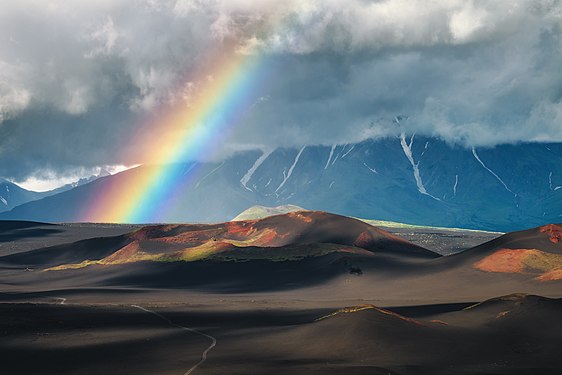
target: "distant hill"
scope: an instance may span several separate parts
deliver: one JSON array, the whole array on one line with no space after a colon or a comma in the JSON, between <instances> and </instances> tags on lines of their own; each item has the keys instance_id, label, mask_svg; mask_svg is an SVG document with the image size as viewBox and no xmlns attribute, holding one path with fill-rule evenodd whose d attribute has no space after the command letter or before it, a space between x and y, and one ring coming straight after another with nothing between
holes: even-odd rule
<instances>
[{"instance_id":1,"label":"distant hill","mask_svg":"<svg viewBox=\"0 0 562 375\"><path fill-rule=\"evenodd\" d=\"M277 333L277 339L285 344L282 348L291 348L286 342L298 345L299 351L292 357L295 362L324 356L341 369L349 362L351 368L369 368L364 373L382 374L399 373L410 374L427 373L419 370L423 365L411 366L412 363L431 363L432 367L426 372L442 374L489 373L505 374L519 373L515 367L520 366L526 369L543 368L542 372L555 374L560 365L556 361L562 327L558 322L562 309L562 300L521 294L501 297L482 302L473 308L416 319L368 304L343 308L307 324L297 325ZM514 361L507 360L499 366L498 358L516 358ZM486 332L486 339L478 340L477 335ZM273 342L272 336L262 341L266 343ZM488 370L482 370L487 363L491 364ZM281 352L287 357L290 351ZM410 366L395 367L406 363ZM458 370L465 365L467 370ZM339 371L325 372L331 374Z\"/></svg>"},{"instance_id":2,"label":"distant hill","mask_svg":"<svg viewBox=\"0 0 562 375\"><path fill-rule=\"evenodd\" d=\"M81 246L74 245L70 255L75 263L78 248L86 246L91 242L96 248L96 254L104 254L100 257L80 259L77 263L57 265L53 270L82 268L91 265L115 265L147 261L160 262L209 260L234 260L243 261L260 259L281 261L286 260L298 260L305 257L323 256L332 253L346 253L369 257L376 253L428 259L439 257L439 255L370 225L351 218L322 212L302 211L266 217L262 219L229 222L211 225L167 225L147 226L121 238L107 241L112 246L119 244L119 249L104 250L100 239L81 242ZM2 258L5 261L24 261L37 257L31 253ZM62 263L64 258L58 253L56 260Z\"/></svg>"},{"instance_id":3,"label":"distant hill","mask_svg":"<svg viewBox=\"0 0 562 375\"><path fill-rule=\"evenodd\" d=\"M270 216L282 214L299 211L305 211L305 209L301 207L294 205L285 205L274 207L268 207L259 205L255 205L245 210L235 217L232 221L251 220L264 218Z\"/></svg>"},{"instance_id":4,"label":"distant hill","mask_svg":"<svg viewBox=\"0 0 562 375\"><path fill-rule=\"evenodd\" d=\"M293 205L286 205L274 207L270 207L255 205L243 211L232 220L233 221L261 219L270 216L299 211L308 211L301 207ZM460 228L454 228L430 226L416 225L390 221L354 218L376 227L399 229L430 229L455 232L459 231L470 232L484 232L482 231ZM500 232L488 232L491 233L496 233L500 234Z\"/></svg>"}]
</instances>

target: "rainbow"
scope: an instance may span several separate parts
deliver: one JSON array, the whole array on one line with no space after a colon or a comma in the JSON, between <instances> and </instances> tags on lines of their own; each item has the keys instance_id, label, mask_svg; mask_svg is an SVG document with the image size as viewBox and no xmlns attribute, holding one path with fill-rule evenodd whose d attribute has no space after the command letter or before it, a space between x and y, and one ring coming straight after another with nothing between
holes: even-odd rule
<instances>
[{"instance_id":1,"label":"rainbow","mask_svg":"<svg viewBox=\"0 0 562 375\"><path fill-rule=\"evenodd\" d=\"M197 96L190 101L190 105L163 115L152 125L139 128L145 129L134 136L125 157L129 160L148 160L151 165L127 171L97 184L94 193L80 214L80 221L115 223L143 223L164 221L166 212L173 203L178 187L184 186L186 162L196 160L218 144L232 126L238 123L256 99L256 89L263 80L267 70L262 58L257 54L242 54L233 48L212 58L212 63L199 76L204 83L197 91Z\"/></svg>"}]
</instances>

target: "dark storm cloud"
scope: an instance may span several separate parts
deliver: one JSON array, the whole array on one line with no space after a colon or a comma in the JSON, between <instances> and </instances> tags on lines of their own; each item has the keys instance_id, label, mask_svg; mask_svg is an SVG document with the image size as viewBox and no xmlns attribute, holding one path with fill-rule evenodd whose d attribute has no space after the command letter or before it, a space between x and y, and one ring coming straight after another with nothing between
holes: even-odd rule
<instances>
[{"instance_id":1,"label":"dark storm cloud","mask_svg":"<svg viewBox=\"0 0 562 375\"><path fill-rule=\"evenodd\" d=\"M145 118L166 107L182 105L197 89L198 81L185 82L185 73L199 66L207 51L235 41L241 51L261 54L270 71L265 81L260 83L255 103L233 132L221 155L239 148L357 141L368 137L394 134L399 130L391 123L395 115L409 115L405 130L440 137L451 142L482 146L524 141L562 141L562 5L555 1L344 1L259 1L89 1L61 2L5 1L0 10L0 175L19 179L43 173L64 175L95 166L130 163L136 160L121 160L122 151Z\"/></svg>"}]
</instances>

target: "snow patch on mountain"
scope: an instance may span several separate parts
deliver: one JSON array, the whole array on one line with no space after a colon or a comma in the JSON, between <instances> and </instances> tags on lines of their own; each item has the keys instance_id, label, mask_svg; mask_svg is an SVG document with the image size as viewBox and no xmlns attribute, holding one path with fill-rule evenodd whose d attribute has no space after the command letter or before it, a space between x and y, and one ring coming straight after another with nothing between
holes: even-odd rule
<instances>
[{"instance_id":1,"label":"snow patch on mountain","mask_svg":"<svg viewBox=\"0 0 562 375\"><path fill-rule=\"evenodd\" d=\"M276 194L285 184L288 180L292 174L294 169L298 162L301 155L306 147L307 146L303 146L299 151L295 158L295 159L288 172L286 175L284 173L284 178L280 185L279 185L275 191Z\"/></svg>"},{"instance_id":2,"label":"snow patch on mountain","mask_svg":"<svg viewBox=\"0 0 562 375\"><path fill-rule=\"evenodd\" d=\"M479 157L474 147L472 147L472 152L477 161L488 171L503 185L505 189L516 197L517 197L517 194L512 191L506 184L496 173L486 166L482 160Z\"/></svg>"},{"instance_id":3,"label":"snow patch on mountain","mask_svg":"<svg viewBox=\"0 0 562 375\"><path fill-rule=\"evenodd\" d=\"M222 163L211 171L198 181L195 187L195 189L197 189L203 181L214 173L222 167L225 163L225 161L222 162Z\"/></svg>"},{"instance_id":4,"label":"snow patch on mountain","mask_svg":"<svg viewBox=\"0 0 562 375\"><path fill-rule=\"evenodd\" d=\"M355 147L355 145L353 145L350 149L341 156L341 160L342 159L350 153Z\"/></svg>"},{"instance_id":5,"label":"snow patch on mountain","mask_svg":"<svg viewBox=\"0 0 562 375\"><path fill-rule=\"evenodd\" d=\"M329 157L325 166L324 169L327 169L330 164L330 162L334 153L334 151L337 145L335 144L333 145L332 146L329 155Z\"/></svg>"},{"instance_id":6,"label":"snow patch on mountain","mask_svg":"<svg viewBox=\"0 0 562 375\"><path fill-rule=\"evenodd\" d=\"M245 174L241 179L240 182L244 188L250 191L254 191L246 185L248 183L255 172L259 167L269 156L273 151L274 150L264 150L262 154L255 162L252 166Z\"/></svg>"},{"instance_id":7,"label":"snow patch on mountain","mask_svg":"<svg viewBox=\"0 0 562 375\"><path fill-rule=\"evenodd\" d=\"M423 156L427 150L429 145L429 141L426 141L424 148L424 149L421 154L421 156Z\"/></svg>"},{"instance_id":8,"label":"snow patch on mountain","mask_svg":"<svg viewBox=\"0 0 562 375\"><path fill-rule=\"evenodd\" d=\"M197 162L195 162L185 166L183 171L182 173L183 175L187 175L197 164Z\"/></svg>"},{"instance_id":9,"label":"snow patch on mountain","mask_svg":"<svg viewBox=\"0 0 562 375\"><path fill-rule=\"evenodd\" d=\"M341 150L334 158L331 163L331 165L334 165L337 160L341 154ZM345 145L344 145L342 150L346 149L345 148Z\"/></svg>"},{"instance_id":10,"label":"snow patch on mountain","mask_svg":"<svg viewBox=\"0 0 562 375\"><path fill-rule=\"evenodd\" d=\"M400 135L400 142L403 150L413 169L414 176L418 190L421 194L426 195L436 200L440 201L440 199L428 193L423 183L419 170L419 160L417 164L413 157L412 151L412 147L414 139L415 133L410 139L409 143L406 142L404 131Z\"/></svg>"},{"instance_id":11,"label":"snow patch on mountain","mask_svg":"<svg viewBox=\"0 0 562 375\"><path fill-rule=\"evenodd\" d=\"M453 188L453 196L456 196L457 192L458 180L458 174L456 174L455 177L455 182Z\"/></svg>"},{"instance_id":12,"label":"snow patch on mountain","mask_svg":"<svg viewBox=\"0 0 562 375\"><path fill-rule=\"evenodd\" d=\"M364 161L363 164L363 165L372 172L376 174L378 174L377 170L375 169L377 168L372 167L374 168L369 167Z\"/></svg>"},{"instance_id":13,"label":"snow patch on mountain","mask_svg":"<svg viewBox=\"0 0 562 375\"><path fill-rule=\"evenodd\" d=\"M562 186L554 186L552 182L552 177L553 173L554 172L550 171L549 176L549 189L552 191L556 191L562 188Z\"/></svg>"}]
</instances>

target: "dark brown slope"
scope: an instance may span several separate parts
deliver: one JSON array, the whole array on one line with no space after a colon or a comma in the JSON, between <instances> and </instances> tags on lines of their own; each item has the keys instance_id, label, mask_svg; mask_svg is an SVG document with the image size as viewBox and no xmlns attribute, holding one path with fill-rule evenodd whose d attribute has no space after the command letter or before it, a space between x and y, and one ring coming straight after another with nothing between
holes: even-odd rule
<instances>
[{"instance_id":1,"label":"dark brown slope","mask_svg":"<svg viewBox=\"0 0 562 375\"><path fill-rule=\"evenodd\" d=\"M434 316L414 319L371 305L356 306L339 310L320 307L303 306L304 302L281 305L270 301L224 300L201 304L190 300L188 305L173 303L167 306L143 305L172 321L175 326L153 314L132 307L125 301L111 305L77 305L70 300L66 305L39 304L0 304L0 350L4 355L1 369L10 374L24 373L43 374L65 373L80 374L116 373L121 374L182 374L200 360L202 351L209 346L209 340L178 327L192 327L213 336L218 340L204 364L194 372L204 374L385 374L558 374L562 364L559 353L562 341L561 301L531 296L508 296L492 300L463 311L441 314L442 322L435 322ZM507 308L513 310L497 318L497 312Z\"/></svg>"},{"instance_id":2,"label":"dark brown slope","mask_svg":"<svg viewBox=\"0 0 562 375\"><path fill-rule=\"evenodd\" d=\"M434 263L443 269L457 267L471 268L481 272L502 274L519 274L542 282L562 280L562 224L552 224L527 230L509 233L498 238L458 254L441 259Z\"/></svg>"},{"instance_id":3,"label":"dark brown slope","mask_svg":"<svg viewBox=\"0 0 562 375\"><path fill-rule=\"evenodd\" d=\"M122 374L167 375L182 374L200 359L202 350L207 344L204 338L170 326L153 315L128 306L91 306L18 303L20 304L0 304L0 353L2 353L2 364L0 374L89 374Z\"/></svg>"},{"instance_id":4,"label":"dark brown slope","mask_svg":"<svg viewBox=\"0 0 562 375\"><path fill-rule=\"evenodd\" d=\"M475 256L487 255L490 253L500 249L515 249L534 248L546 252L556 254L562 254L562 224L551 224L526 230L507 233L495 239L461 253L466 256L468 254Z\"/></svg>"},{"instance_id":5,"label":"dark brown slope","mask_svg":"<svg viewBox=\"0 0 562 375\"><path fill-rule=\"evenodd\" d=\"M104 237L81 240L74 242L30 250L0 257L0 265L9 266L16 266L42 269L61 264L70 263L81 262L87 259L101 259L111 254L131 242L127 235L119 235L121 236Z\"/></svg>"},{"instance_id":6,"label":"dark brown slope","mask_svg":"<svg viewBox=\"0 0 562 375\"><path fill-rule=\"evenodd\" d=\"M558 354L562 339L562 324L559 319L551 320L562 313L562 301L530 296L528 302L517 301L508 307L513 308L512 313L497 318L497 311L483 311L486 305L496 302L484 302L481 307L442 315L440 320L429 317L419 321L372 305L363 305L345 308L330 314L325 315L322 319L267 331L263 330L250 332L244 336L244 346L240 348L240 341L227 337L222 342L222 352L217 352L217 361L227 362L246 356L248 364L260 366L247 371L257 373L265 371L267 362L281 357L284 361L275 365L283 366L286 373L381 374L516 374L536 373L555 374L562 365L562 360ZM244 347L259 348L255 351L244 351ZM453 320L454 313L463 318Z\"/></svg>"},{"instance_id":7,"label":"dark brown slope","mask_svg":"<svg viewBox=\"0 0 562 375\"><path fill-rule=\"evenodd\" d=\"M470 306L459 312L451 314L451 318L443 318L455 323L462 324L469 321L473 324L477 322L490 325L505 327L510 326L513 328L518 325L529 331L542 331L548 336L555 334L558 335L562 330L562 322L559 317L562 316L562 299L551 299L536 295L532 295L522 293L518 293L494 298ZM466 319L469 315L471 319Z\"/></svg>"},{"instance_id":8,"label":"dark brown slope","mask_svg":"<svg viewBox=\"0 0 562 375\"><path fill-rule=\"evenodd\" d=\"M57 224L17 221L0 221L0 256L11 255L32 250L68 244L87 239L105 237L111 237L125 234L141 227L138 225L110 224L77 223L65 224Z\"/></svg>"}]
</instances>

